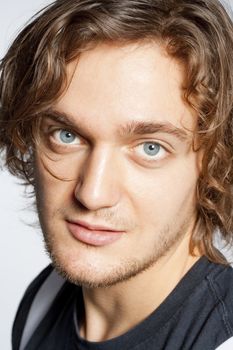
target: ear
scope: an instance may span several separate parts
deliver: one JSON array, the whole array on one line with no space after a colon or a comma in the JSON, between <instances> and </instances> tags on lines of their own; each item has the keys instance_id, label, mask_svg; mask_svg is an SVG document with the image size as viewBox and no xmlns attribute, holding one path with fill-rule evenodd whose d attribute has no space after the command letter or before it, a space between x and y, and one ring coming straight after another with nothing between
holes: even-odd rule
<instances>
[{"instance_id":1,"label":"ear","mask_svg":"<svg viewBox=\"0 0 233 350\"><path fill-rule=\"evenodd\" d=\"M198 173L199 175L202 171L203 167L203 165L204 149L203 148L199 148L201 149L197 150L197 165Z\"/></svg>"}]
</instances>

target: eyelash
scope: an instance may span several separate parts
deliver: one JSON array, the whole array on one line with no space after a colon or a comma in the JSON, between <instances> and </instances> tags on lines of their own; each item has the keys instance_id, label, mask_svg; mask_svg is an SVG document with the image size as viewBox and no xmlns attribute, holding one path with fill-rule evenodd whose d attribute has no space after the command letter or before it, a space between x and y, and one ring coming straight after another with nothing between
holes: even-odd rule
<instances>
[{"instance_id":1,"label":"eyelash","mask_svg":"<svg viewBox=\"0 0 233 350\"><path fill-rule=\"evenodd\" d=\"M51 135L53 139L54 139L57 144L58 144L59 142L61 147L65 147L69 146L67 147L73 146L78 144L71 143L69 143L65 144L65 143L61 145L61 141L56 140L56 136L55 138L56 133L63 132L67 133L68 135L68 133L72 135L76 138L78 137L75 133L68 129L64 129L61 128L57 129L56 129L51 132ZM79 144L81 143L77 143Z\"/></svg>"},{"instance_id":2,"label":"eyelash","mask_svg":"<svg viewBox=\"0 0 233 350\"><path fill-rule=\"evenodd\" d=\"M146 162L149 163L153 163L161 161L167 157L170 152L159 142L154 141L150 140L147 140L140 143L133 147L132 147L134 150L141 147L145 146L146 144L159 146L159 150L158 153L161 153L161 149L163 155L158 158L157 159L157 154L155 155L156 159L153 158L153 154L152 156L148 155L147 157L145 152L143 157L143 155L141 155L141 159ZM57 147L64 149L69 149L72 147L79 146L83 143L82 142L75 144L74 143L66 144L61 141L56 140L56 134L63 131L71 134L76 138L80 138L76 133L71 130L67 129L60 128L56 128L49 132L49 135L53 144L56 144ZM135 150L134 153L136 153Z\"/></svg>"}]
</instances>

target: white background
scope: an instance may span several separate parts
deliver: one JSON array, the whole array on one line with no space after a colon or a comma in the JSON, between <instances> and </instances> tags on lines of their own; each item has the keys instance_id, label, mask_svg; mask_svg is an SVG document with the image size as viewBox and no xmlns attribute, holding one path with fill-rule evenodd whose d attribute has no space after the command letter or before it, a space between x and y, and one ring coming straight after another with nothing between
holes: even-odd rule
<instances>
[{"instance_id":1,"label":"white background","mask_svg":"<svg viewBox=\"0 0 233 350\"><path fill-rule=\"evenodd\" d=\"M26 287L36 274L45 266L50 262L44 251L40 231L28 225L36 223L36 217L32 209L32 201L25 198L24 187L19 185L19 181L4 171L0 171L0 229L1 233L0 266L0 281L1 285L0 292L0 350L10 350L10 336L13 319L19 302ZM0 57L3 57L4 53L12 40L23 25L35 12L52 1L46 0L8 0L6 1L0 0ZM232 5L232 0L228 2Z\"/></svg>"},{"instance_id":2,"label":"white background","mask_svg":"<svg viewBox=\"0 0 233 350\"><path fill-rule=\"evenodd\" d=\"M11 346L10 337L12 324L17 307L26 287L39 271L50 262L44 251L40 231L27 225L36 223L36 216L32 213L32 200L26 200L24 194L24 187L18 183L20 181L14 178L6 172L0 171L0 245L0 282L1 286L0 291L0 350L10 350ZM47 0L0 0L0 57L2 57L10 43L23 25L32 15L51 1Z\"/></svg>"}]
</instances>

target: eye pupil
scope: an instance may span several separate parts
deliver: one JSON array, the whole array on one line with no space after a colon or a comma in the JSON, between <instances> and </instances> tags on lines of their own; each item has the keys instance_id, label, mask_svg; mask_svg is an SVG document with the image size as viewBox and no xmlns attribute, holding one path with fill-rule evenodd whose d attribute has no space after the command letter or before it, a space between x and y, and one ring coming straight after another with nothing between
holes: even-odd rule
<instances>
[{"instance_id":1,"label":"eye pupil","mask_svg":"<svg viewBox=\"0 0 233 350\"><path fill-rule=\"evenodd\" d=\"M159 151L160 149L160 145L159 145L155 143L145 143L144 146L144 150L147 154L152 156L156 155Z\"/></svg>"},{"instance_id":2,"label":"eye pupil","mask_svg":"<svg viewBox=\"0 0 233 350\"><path fill-rule=\"evenodd\" d=\"M64 130L62 132L61 130L60 136L60 140L61 138L62 142L66 143L70 143L74 141L75 139L75 134L74 136L71 132Z\"/></svg>"}]
</instances>

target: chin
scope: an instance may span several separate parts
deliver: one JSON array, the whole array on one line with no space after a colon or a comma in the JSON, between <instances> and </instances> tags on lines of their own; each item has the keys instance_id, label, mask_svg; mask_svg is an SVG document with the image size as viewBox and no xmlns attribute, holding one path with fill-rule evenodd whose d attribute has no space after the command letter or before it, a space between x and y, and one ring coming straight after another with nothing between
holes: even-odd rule
<instances>
[{"instance_id":1,"label":"chin","mask_svg":"<svg viewBox=\"0 0 233 350\"><path fill-rule=\"evenodd\" d=\"M99 265L90 262L84 261L81 262L56 256L50 254L52 261L54 267L61 276L73 284L87 288L102 288L109 287L118 283L122 279L121 274L116 268L108 269L108 270Z\"/></svg>"},{"instance_id":2,"label":"chin","mask_svg":"<svg viewBox=\"0 0 233 350\"><path fill-rule=\"evenodd\" d=\"M91 252L91 247L87 247L87 254L79 254L72 251L66 252L53 249L48 249L48 245L46 248L52 261L54 267L61 276L73 284L87 288L107 288L129 280L153 266L156 261L152 259L144 261L139 261L135 259L130 260L118 259L110 262L102 257L98 256L95 252Z\"/></svg>"},{"instance_id":3,"label":"chin","mask_svg":"<svg viewBox=\"0 0 233 350\"><path fill-rule=\"evenodd\" d=\"M44 235L44 239L45 247L54 267L61 276L70 282L76 285L88 288L103 288L112 286L122 281L130 278L132 274L132 265L129 272L129 262L119 263L120 259L116 258L114 262L111 255L111 262L108 257L101 254L99 248L94 247L82 244L78 244L72 240L68 240L60 241L47 235Z\"/></svg>"}]
</instances>

